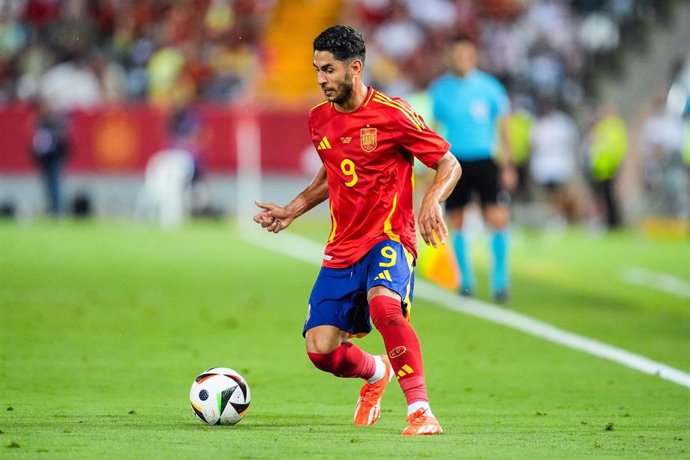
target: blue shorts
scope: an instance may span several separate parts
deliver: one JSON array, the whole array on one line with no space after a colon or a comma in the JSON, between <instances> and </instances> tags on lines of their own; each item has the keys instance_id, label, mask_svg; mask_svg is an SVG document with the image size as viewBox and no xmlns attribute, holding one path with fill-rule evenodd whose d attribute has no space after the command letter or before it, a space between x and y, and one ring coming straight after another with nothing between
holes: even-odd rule
<instances>
[{"instance_id":1,"label":"blue shorts","mask_svg":"<svg viewBox=\"0 0 690 460\"><path fill-rule=\"evenodd\" d=\"M311 328L323 325L331 325L357 336L365 335L371 331L371 327L367 296L369 289L376 286L384 286L400 295L402 312L407 318L413 295L414 281L413 265L414 261L412 255L404 249L403 244L390 240L385 240L375 245L361 260L351 266L341 269L322 267L320 271L310 296L307 316L303 330L303 335Z\"/></svg>"}]
</instances>

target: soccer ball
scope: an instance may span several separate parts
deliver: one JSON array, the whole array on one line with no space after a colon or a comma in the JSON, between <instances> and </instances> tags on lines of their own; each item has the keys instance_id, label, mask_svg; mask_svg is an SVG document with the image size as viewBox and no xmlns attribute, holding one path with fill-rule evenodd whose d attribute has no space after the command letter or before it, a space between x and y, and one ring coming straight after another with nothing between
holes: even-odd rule
<instances>
[{"instance_id":1,"label":"soccer ball","mask_svg":"<svg viewBox=\"0 0 690 460\"><path fill-rule=\"evenodd\" d=\"M197 377L192 384L190 392L190 402L195 415L202 422L209 425L232 425L238 423L243 417L250 403L251 398L249 387L243 377L235 370L223 367L207 369Z\"/></svg>"}]
</instances>

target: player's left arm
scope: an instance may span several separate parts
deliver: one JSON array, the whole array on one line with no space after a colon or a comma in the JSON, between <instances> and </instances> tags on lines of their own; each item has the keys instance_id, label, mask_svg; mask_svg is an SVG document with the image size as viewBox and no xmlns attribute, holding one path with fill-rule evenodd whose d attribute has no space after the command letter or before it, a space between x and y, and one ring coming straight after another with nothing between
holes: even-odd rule
<instances>
[{"instance_id":1,"label":"player's left arm","mask_svg":"<svg viewBox=\"0 0 690 460\"><path fill-rule=\"evenodd\" d=\"M421 235L426 244L438 247L438 244L445 244L448 234L448 230L443 217L441 204L450 194L455 187L461 175L461 167L456 157L447 151L432 167L436 172L432 182L425 194L422 201L418 217L418 221Z\"/></svg>"}]
</instances>

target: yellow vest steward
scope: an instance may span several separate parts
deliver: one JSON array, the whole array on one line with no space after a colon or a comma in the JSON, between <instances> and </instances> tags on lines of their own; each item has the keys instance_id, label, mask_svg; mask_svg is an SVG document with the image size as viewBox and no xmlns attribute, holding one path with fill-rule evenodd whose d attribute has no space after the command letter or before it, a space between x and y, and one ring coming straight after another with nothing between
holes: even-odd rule
<instances>
[{"instance_id":1,"label":"yellow vest steward","mask_svg":"<svg viewBox=\"0 0 690 460\"><path fill-rule=\"evenodd\" d=\"M620 117L611 115L601 120L593 129L592 142L590 149L590 160L592 176L596 181L603 181L613 178L618 170L628 150L628 138L627 129L624 121Z\"/></svg>"},{"instance_id":2,"label":"yellow vest steward","mask_svg":"<svg viewBox=\"0 0 690 460\"><path fill-rule=\"evenodd\" d=\"M530 140L533 118L526 110L519 110L510 114L507 120L509 141L512 149L513 156L513 160L517 165L524 163L527 159L530 153L531 145Z\"/></svg>"}]
</instances>

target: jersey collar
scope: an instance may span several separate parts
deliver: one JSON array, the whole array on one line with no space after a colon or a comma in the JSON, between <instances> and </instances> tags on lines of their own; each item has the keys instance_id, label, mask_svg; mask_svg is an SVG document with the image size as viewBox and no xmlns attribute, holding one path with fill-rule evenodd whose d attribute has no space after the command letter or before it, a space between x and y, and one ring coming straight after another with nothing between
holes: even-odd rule
<instances>
[{"instance_id":1,"label":"jersey collar","mask_svg":"<svg viewBox=\"0 0 690 460\"><path fill-rule=\"evenodd\" d=\"M377 91L372 87L367 87L367 94L362 104L351 112L347 112L347 114L351 114L357 112L363 108L366 107ZM331 102L330 105L332 110L336 112L341 114L344 113L339 111L335 108L334 103Z\"/></svg>"}]
</instances>

